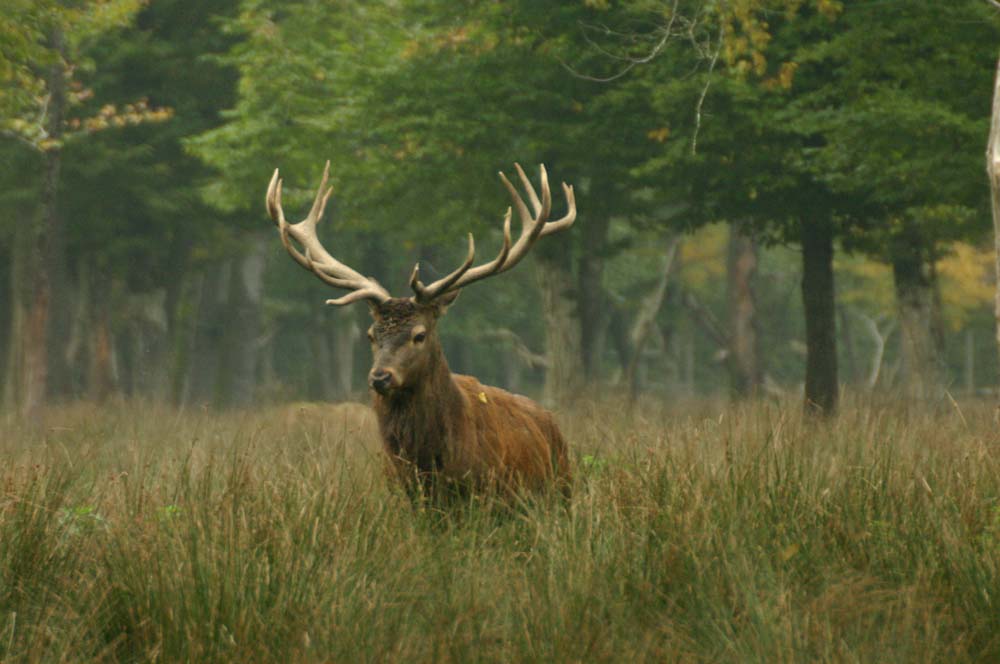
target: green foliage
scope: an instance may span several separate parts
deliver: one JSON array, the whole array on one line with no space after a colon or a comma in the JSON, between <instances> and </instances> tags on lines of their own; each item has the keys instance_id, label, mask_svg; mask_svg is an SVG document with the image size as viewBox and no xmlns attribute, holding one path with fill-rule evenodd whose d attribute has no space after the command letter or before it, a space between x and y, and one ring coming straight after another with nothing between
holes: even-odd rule
<instances>
[{"instance_id":1,"label":"green foliage","mask_svg":"<svg viewBox=\"0 0 1000 664\"><path fill-rule=\"evenodd\" d=\"M200 191L211 171L182 151L181 140L218 123L220 109L231 103L235 86L234 73L210 58L228 47L231 41L219 32L213 18L233 10L233 0L203 2L193 11L187 3L173 0L156 2L137 16L135 29L94 42L86 54L101 65L88 75L86 84L95 94L80 107L79 117L98 116L103 105L114 104L123 109L133 100L145 97L153 108L170 108L173 114L161 122L140 122L68 143L65 153L64 209L73 211L73 223L69 225L71 255L94 272L127 283L131 293L161 288L195 252L195 259L214 258L237 247L226 227L236 224L203 205Z\"/></svg>"},{"instance_id":2,"label":"green foliage","mask_svg":"<svg viewBox=\"0 0 1000 664\"><path fill-rule=\"evenodd\" d=\"M634 203L623 152L655 149L642 126L624 126L617 118L644 103L635 90L622 91L569 76L558 55L573 48L562 29L579 11L520 2L506 7L470 2L469 11L456 15L439 2L402 7L389 3L362 3L283 5L245 3L241 14L228 28L246 37L227 57L241 71L240 98L225 125L189 142L190 148L224 174L207 192L208 200L224 209L246 209L266 227L257 206L271 167L280 166L285 181L286 211L293 217L308 203L324 160L331 157L335 193L325 230L336 235L336 255L383 280L393 293L406 294L404 279L418 257L429 277L448 271L463 247L458 238L473 230L482 257L497 250L503 210L509 203L495 172L519 160L537 182L536 163L545 162L554 180L557 216L561 214L560 180L576 185L582 228ZM459 304L464 314L443 326L459 333L513 323L535 348L538 323L529 278L511 276L491 284L489 295L476 286ZM576 238L568 234L561 242L572 246ZM554 26L556 30L532 29L531 25ZM463 371L480 367L460 362Z\"/></svg>"},{"instance_id":3,"label":"green foliage","mask_svg":"<svg viewBox=\"0 0 1000 664\"><path fill-rule=\"evenodd\" d=\"M227 104L233 87L232 74L204 56L228 45L210 18L225 12L234 2L220 0L200 3L195 12L181 2L162 1L137 13L143 3L132 0L98 1L79 3L26 3L22 14L6 15L3 19L38 28L29 48L17 48L7 61L31 73L40 87L25 85L9 92L26 94L32 100L21 113L10 107L0 109L0 128L23 140L9 144L16 159L0 165L0 175L10 186L12 199L2 201L6 209L30 214L40 178L41 164L19 148L29 144L31 149L63 149L59 207L67 218L69 269L79 280L83 271L102 280L126 282L132 292L158 288L185 258L188 248L207 238L215 246L220 240L198 191L207 170L180 151L179 139L216 123L218 110ZM61 139L52 143L45 122L46 93L43 66L58 63L68 73L69 106ZM59 50L46 44L46 35L55 30L66 36Z\"/></svg>"},{"instance_id":4,"label":"green foliage","mask_svg":"<svg viewBox=\"0 0 1000 664\"><path fill-rule=\"evenodd\" d=\"M795 97L782 117L803 135L811 137L814 147L801 154L801 166L838 194L855 200L853 214L866 222L862 232L849 234L844 240L849 248L859 247L891 257L896 243L925 248L927 261L937 258L937 243L980 236L988 227L988 191L979 153L988 128L988 108L998 28L986 3L959 2L943 7L937 3L917 2L876 8L869 6L848 7L840 18L836 31L799 49L799 78L805 89Z\"/></svg>"},{"instance_id":5,"label":"green foliage","mask_svg":"<svg viewBox=\"0 0 1000 664\"><path fill-rule=\"evenodd\" d=\"M546 162L557 188L561 179L575 184L580 213L576 229L537 251L567 256L566 265L605 261L598 300L627 319L661 263L662 238L731 220L750 221L770 243L796 243L802 219L834 217L842 247L886 262L909 252L926 265L940 263L946 283L962 290L943 298L949 323L986 325L983 271L959 269L954 241L977 243L988 226L982 156L998 26L986 1L846 3L829 0L627 0L560 3L451 1L167 0L8 0L0 24L0 251L38 206L44 149L62 150L58 209L66 219L68 279L115 296L166 290L173 332L197 324L200 270L242 256L259 237L271 233L263 313L265 332L276 334L280 379L304 383L316 364L305 350L312 327L333 317L318 310L327 293L282 256L260 203L272 168L281 167L290 218L306 209L325 159L332 159L335 193L323 232L337 255L403 295L410 267L419 258L429 278L448 271L461 255L464 232L475 231L480 257L496 251L506 197L495 170ZM504 374L503 355L468 351L496 326L514 329L530 349L542 350L542 323L530 268L522 268L488 285L471 288L441 330L456 367L495 380ZM761 310L775 314L761 336L777 352L769 372L796 383L801 359L786 350L799 334L795 255L784 246L763 258ZM873 314L893 307L888 281L860 259L841 263L843 302ZM714 310L724 310L722 259L707 235L697 235L684 247L710 256L703 271L682 261L685 282ZM68 77L67 116L58 137L45 125L49 77L56 69ZM698 337L697 358L706 384L717 380L714 343ZM673 301L661 313L660 328L684 330L690 321Z\"/></svg>"},{"instance_id":6,"label":"green foliage","mask_svg":"<svg viewBox=\"0 0 1000 664\"><path fill-rule=\"evenodd\" d=\"M53 135L46 121L51 92L47 68L58 67L71 75L76 68L86 70L93 64L81 55L89 43L111 31L129 24L142 4L143 0L90 0L68 3L57 0L14 0L0 18L0 85L0 132L17 137L38 149L44 150L59 147L62 135ZM70 100L87 96L85 91L71 87Z\"/></svg>"}]
</instances>

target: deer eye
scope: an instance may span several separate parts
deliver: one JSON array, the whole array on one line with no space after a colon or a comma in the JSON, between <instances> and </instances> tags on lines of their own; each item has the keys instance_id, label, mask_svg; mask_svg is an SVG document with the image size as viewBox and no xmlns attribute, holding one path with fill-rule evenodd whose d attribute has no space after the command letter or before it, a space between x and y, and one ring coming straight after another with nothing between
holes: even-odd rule
<instances>
[{"instance_id":1,"label":"deer eye","mask_svg":"<svg viewBox=\"0 0 1000 664\"><path fill-rule=\"evenodd\" d=\"M421 331L417 333L413 336L413 342L417 344L423 343L426 337L426 332Z\"/></svg>"}]
</instances>

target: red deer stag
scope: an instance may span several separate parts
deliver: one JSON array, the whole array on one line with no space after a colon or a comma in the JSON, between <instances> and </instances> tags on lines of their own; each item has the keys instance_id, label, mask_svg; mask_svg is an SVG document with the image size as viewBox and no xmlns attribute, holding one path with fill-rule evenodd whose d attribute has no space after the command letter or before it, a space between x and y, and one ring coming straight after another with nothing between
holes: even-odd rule
<instances>
[{"instance_id":1,"label":"red deer stag","mask_svg":"<svg viewBox=\"0 0 1000 664\"><path fill-rule=\"evenodd\" d=\"M511 207L505 214L501 252L492 260L473 267L475 248L472 233L468 237L468 255L456 270L427 286L419 279L419 263L413 269L409 283L415 295L396 299L373 278L367 277L335 259L321 244L315 231L333 188L327 188L330 165L328 161L310 212L300 223L288 224L281 206L282 181L276 168L265 197L268 213L279 229L281 242L295 261L329 285L350 292L326 304L343 305L366 299L375 322L368 331L374 357L369 380L384 448L391 461L390 467L410 490L417 489L434 496L443 487L449 491L498 485L504 488L543 488L554 481L568 492L570 473L566 444L551 414L528 398L480 383L475 377L451 373L435 330L439 318L454 301L462 288L474 282L507 271L521 261L538 239L572 226L576 216L573 187L563 184L569 212L557 221L549 221L551 196L545 168L541 166L541 199L519 165L515 166L533 209L533 216L516 188L500 173L523 224L518 241L511 243Z\"/></svg>"}]
</instances>

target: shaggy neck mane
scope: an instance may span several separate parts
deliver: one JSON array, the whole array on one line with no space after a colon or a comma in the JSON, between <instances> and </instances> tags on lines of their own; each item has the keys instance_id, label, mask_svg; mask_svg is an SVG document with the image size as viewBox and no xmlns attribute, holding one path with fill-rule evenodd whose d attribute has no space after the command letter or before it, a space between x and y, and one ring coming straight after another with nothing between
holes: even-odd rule
<instances>
[{"instance_id":1,"label":"shaggy neck mane","mask_svg":"<svg viewBox=\"0 0 1000 664\"><path fill-rule=\"evenodd\" d=\"M452 376L439 342L434 338L434 346L428 350L431 354L428 374L416 378L413 385L386 396L375 394L373 403L384 440L391 453L413 463L422 471L430 471L441 466L449 445L458 431L462 409L462 395Z\"/></svg>"}]
</instances>

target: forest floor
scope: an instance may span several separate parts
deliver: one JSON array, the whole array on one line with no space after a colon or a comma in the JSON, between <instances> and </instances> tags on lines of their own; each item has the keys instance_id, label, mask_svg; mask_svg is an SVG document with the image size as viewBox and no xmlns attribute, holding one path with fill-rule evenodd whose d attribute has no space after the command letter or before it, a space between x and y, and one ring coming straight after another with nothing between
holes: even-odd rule
<instances>
[{"instance_id":1,"label":"forest floor","mask_svg":"<svg viewBox=\"0 0 1000 664\"><path fill-rule=\"evenodd\" d=\"M447 513L416 508L384 478L371 416L358 407L292 406L237 413L183 412L150 406L66 407L48 412L44 427L29 429L7 422L0 432L0 662L98 661L281 662L433 661L933 662L1000 661L1000 434L991 404L969 403L930 407L849 399L840 417L826 423L805 420L797 403L690 403L632 411L606 403L559 415L576 461L573 499L536 498L512 507L474 500Z\"/></svg>"}]
</instances>

